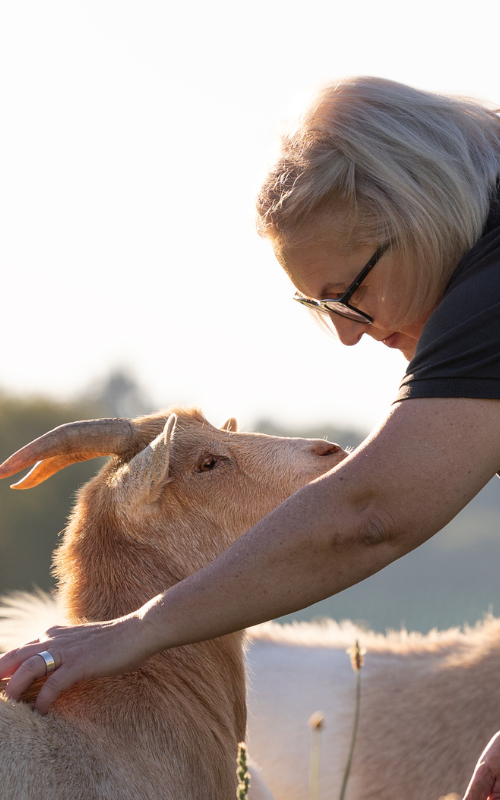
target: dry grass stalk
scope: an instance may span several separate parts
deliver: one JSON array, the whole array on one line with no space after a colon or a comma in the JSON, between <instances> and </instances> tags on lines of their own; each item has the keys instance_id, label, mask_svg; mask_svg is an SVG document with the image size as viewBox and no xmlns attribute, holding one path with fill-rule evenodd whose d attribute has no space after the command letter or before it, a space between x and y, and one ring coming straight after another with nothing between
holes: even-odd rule
<instances>
[{"instance_id":1,"label":"dry grass stalk","mask_svg":"<svg viewBox=\"0 0 500 800\"><path fill-rule=\"evenodd\" d=\"M350 747L342 784L340 793L339 800L344 800L346 789L351 767L356 742L359 719L361 684L361 669L364 663L364 655L366 651L359 647L359 643L357 639L353 648L349 648L347 651L351 658L351 663L356 676L356 690L355 709L352 734Z\"/></svg>"},{"instance_id":2,"label":"dry grass stalk","mask_svg":"<svg viewBox=\"0 0 500 800\"><path fill-rule=\"evenodd\" d=\"M324 726L324 715L320 710L311 715L308 722L311 732L310 770L310 800L320 800L320 791L319 787L320 775L320 754L321 732Z\"/></svg>"}]
</instances>

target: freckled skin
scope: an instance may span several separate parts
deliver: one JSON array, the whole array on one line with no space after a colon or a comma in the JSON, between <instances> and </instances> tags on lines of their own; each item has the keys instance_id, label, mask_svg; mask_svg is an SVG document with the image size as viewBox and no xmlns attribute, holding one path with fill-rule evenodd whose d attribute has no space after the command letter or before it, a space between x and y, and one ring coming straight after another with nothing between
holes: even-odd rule
<instances>
[{"instance_id":1,"label":"freckled skin","mask_svg":"<svg viewBox=\"0 0 500 800\"><path fill-rule=\"evenodd\" d=\"M429 315L409 326L396 328L392 322L401 300L401 294L397 282L392 282L389 295L385 295L387 268L392 266L396 275L398 266L394 261L395 256L389 249L382 257L360 286L351 299L351 303L374 319L373 325L369 325L351 320L334 313L330 315L331 321L342 344L349 346L357 344L365 333L392 348L400 350L408 361L412 358L423 327ZM359 248L347 254L332 236L303 246L274 246L276 256L298 290L304 295L317 299L334 298L346 290L376 250L377 244Z\"/></svg>"}]
</instances>

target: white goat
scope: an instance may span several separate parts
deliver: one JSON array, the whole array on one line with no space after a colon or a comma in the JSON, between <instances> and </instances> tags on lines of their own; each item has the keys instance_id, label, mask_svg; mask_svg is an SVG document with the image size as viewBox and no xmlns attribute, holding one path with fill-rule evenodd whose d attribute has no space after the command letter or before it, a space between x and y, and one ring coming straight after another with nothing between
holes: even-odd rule
<instances>
[{"instance_id":1,"label":"white goat","mask_svg":"<svg viewBox=\"0 0 500 800\"><path fill-rule=\"evenodd\" d=\"M58 602L68 622L112 619L124 615L217 557L230 543L301 486L335 466L346 454L337 446L324 441L290 439L238 433L233 419L217 430L197 410L180 410L174 436L174 414L162 413L133 420L103 420L74 423L54 430L17 452L0 467L0 477L6 477L31 464L39 462L16 487L31 488L70 463L113 453L114 457L82 491L55 560L59 582ZM137 672L78 684L62 695L46 718L36 715L27 703L13 703L0 697L0 789L2 800L69 800L161 800L232 800L236 790L235 760L238 741L244 740L246 729L245 684L242 633L156 654ZM17 633L20 637L22 617L31 611L14 598L5 612L7 629L17 614Z\"/></svg>"},{"instance_id":2,"label":"white goat","mask_svg":"<svg viewBox=\"0 0 500 800\"><path fill-rule=\"evenodd\" d=\"M463 796L478 758L490 738L500 727L500 619L489 618L475 627L423 634L401 632L382 635L360 629L350 623L302 623L284 627L271 622L249 630L251 645L247 654L251 687L249 698L249 748L276 800L305 800L309 795L309 763L310 743L309 716L321 709L326 722L321 734L321 797L338 797L350 742L355 704L355 676L346 651L358 639L367 652L361 674L362 682L359 731L347 794L348 800L434 800L452 793Z\"/></svg>"}]
</instances>

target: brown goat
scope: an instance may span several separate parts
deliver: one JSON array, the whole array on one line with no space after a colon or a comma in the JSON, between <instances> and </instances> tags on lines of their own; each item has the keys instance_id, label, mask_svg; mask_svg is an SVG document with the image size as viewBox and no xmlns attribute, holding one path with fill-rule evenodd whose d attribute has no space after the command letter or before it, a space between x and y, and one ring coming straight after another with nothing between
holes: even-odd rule
<instances>
[{"instance_id":1,"label":"brown goat","mask_svg":"<svg viewBox=\"0 0 500 800\"><path fill-rule=\"evenodd\" d=\"M216 558L235 539L302 485L334 467L346 454L337 446L321 440L301 440L237 433L234 420L229 420L220 430L211 426L198 410L179 410L174 432L175 415L165 412L133 420L113 420L76 423L56 429L15 454L0 467L0 477L6 477L37 461L32 471L16 487L30 488L70 463L105 454L115 455L98 476L83 488L55 559L60 598L68 622L106 620L125 615ZM32 800L46 797L55 800L119 800L230 800L236 792L235 761L237 745L247 733L242 632L214 640L160 652L136 672L80 683L61 695L46 718L36 715L27 704L0 701L0 785L2 800Z\"/></svg>"}]
</instances>

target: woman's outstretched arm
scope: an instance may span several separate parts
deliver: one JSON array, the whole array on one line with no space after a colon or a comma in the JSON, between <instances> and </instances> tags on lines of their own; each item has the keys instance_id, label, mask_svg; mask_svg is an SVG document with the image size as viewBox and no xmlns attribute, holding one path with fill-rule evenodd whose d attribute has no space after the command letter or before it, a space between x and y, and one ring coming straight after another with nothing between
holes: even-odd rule
<instances>
[{"instance_id":1,"label":"woman's outstretched arm","mask_svg":"<svg viewBox=\"0 0 500 800\"><path fill-rule=\"evenodd\" d=\"M495 400L447 399L412 399L396 405L383 425L338 467L298 491L234 543L218 559L154 599L133 614L115 621L67 628L50 629L41 648L39 640L0 657L0 677L12 676L6 693L17 700L33 680L45 674L45 663L35 653L49 649L57 667L42 686L35 707L44 714L58 695L77 681L130 671L160 650L219 636L302 608L332 595L360 581L417 547L448 523L500 468L500 402Z\"/></svg>"}]
</instances>

